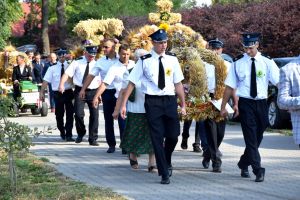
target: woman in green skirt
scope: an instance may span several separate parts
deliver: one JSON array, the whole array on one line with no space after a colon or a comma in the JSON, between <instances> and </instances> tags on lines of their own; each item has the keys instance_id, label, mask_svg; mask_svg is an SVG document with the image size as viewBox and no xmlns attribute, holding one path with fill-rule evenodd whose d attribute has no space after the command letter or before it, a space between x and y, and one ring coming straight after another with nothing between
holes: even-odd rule
<instances>
[{"instance_id":1,"label":"woman in green skirt","mask_svg":"<svg viewBox=\"0 0 300 200\"><path fill-rule=\"evenodd\" d=\"M135 85L135 89L129 100L127 104L127 113L126 124L124 133L120 147L124 150L129 153L130 166L134 169L138 169L138 164L137 157L141 154L149 154L148 172L152 172L155 168L155 158L149 131L148 123L146 118L144 104L145 96L142 92L140 88L142 83L140 82ZM120 105L124 91L127 86L128 82L127 78L130 73L125 73L123 78L124 82L122 88L123 88L120 92L115 111L113 114L114 118L117 118L119 115ZM136 57L138 58L147 52L140 49L135 52Z\"/></svg>"}]
</instances>

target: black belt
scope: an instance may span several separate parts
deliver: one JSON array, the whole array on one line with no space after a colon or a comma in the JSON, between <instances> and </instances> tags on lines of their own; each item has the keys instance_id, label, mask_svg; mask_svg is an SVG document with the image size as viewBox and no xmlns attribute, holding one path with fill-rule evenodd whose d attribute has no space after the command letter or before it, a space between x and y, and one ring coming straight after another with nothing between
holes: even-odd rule
<instances>
[{"instance_id":1,"label":"black belt","mask_svg":"<svg viewBox=\"0 0 300 200\"><path fill-rule=\"evenodd\" d=\"M64 90L64 92L69 92L73 90L71 89L66 89L68 90ZM62 92L56 91L52 91L55 93L60 93Z\"/></svg>"},{"instance_id":2,"label":"black belt","mask_svg":"<svg viewBox=\"0 0 300 200\"><path fill-rule=\"evenodd\" d=\"M75 90L79 90L79 92L82 88L82 87L75 85ZM95 89L90 89L88 88L84 91L92 91L97 90L97 88Z\"/></svg>"},{"instance_id":3,"label":"black belt","mask_svg":"<svg viewBox=\"0 0 300 200\"><path fill-rule=\"evenodd\" d=\"M145 94L145 97L154 98L158 98L171 97L175 97L175 95L160 95L162 96L157 95L153 95Z\"/></svg>"}]
</instances>

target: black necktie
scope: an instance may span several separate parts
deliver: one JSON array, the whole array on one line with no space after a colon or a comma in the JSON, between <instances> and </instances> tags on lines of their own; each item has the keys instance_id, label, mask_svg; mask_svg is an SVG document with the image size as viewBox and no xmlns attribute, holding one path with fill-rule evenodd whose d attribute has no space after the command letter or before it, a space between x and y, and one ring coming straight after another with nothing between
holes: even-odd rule
<instances>
[{"instance_id":1,"label":"black necktie","mask_svg":"<svg viewBox=\"0 0 300 200\"><path fill-rule=\"evenodd\" d=\"M64 64L62 62L61 69L61 77L62 77L65 71L64 68Z\"/></svg>"},{"instance_id":2,"label":"black necktie","mask_svg":"<svg viewBox=\"0 0 300 200\"><path fill-rule=\"evenodd\" d=\"M254 98L257 96L257 91L256 76L255 60L254 58L251 58L252 62L251 67L251 77L250 92L250 96Z\"/></svg>"},{"instance_id":3,"label":"black necktie","mask_svg":"<svg viewBox=\"0 0 300 200\"><path fill-rule=\"evenodd\" d=\"M158 89L159 87L162 91L165 87L165 74L163 66L161 59L162 59L162 56L160 56L159 59L159 68L158 83Z\"/></svg>"},{"instance_id":4,"label":"black necktie","mask_svg":"<svg viewBox=\"0 0 300 200\"><path fill-rule=\"evenodd\" d=\"M84 84L84 82L89 72L89 62L87 62L87 64L84 74L82 81L82 84Z\"/></svg>"}]
</instances>

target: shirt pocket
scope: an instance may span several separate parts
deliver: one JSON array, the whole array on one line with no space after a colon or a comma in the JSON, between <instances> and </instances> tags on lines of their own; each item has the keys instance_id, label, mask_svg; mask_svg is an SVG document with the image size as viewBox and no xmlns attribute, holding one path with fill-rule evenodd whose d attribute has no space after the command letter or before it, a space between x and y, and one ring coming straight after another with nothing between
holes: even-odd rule
<instances>
[{"instance_id":1,"label":"shirt pocket","mask_svg":"<svg viewBox=\"0 0 300 200\"><path fill-rule=\"evenodd\" d=\"M150 82L154 81L155 83L154 79L154 75L152 71L154 70L151 70L148 66L144 66L144 70L143 71L144 75L148 81L149 79Z\"/></svg>"}]
</instances>

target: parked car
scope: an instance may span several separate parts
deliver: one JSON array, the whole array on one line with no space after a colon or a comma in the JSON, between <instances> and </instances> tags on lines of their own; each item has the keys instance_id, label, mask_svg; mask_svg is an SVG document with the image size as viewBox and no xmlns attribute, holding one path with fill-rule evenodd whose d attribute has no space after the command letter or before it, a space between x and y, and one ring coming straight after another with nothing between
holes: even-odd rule
<instances>
[{"instance_id":1,"label":"parked car","mask_svg":"<svg viewBox=\"0 0 300 200\"><path fill-rule=\"evenodd\" d=\"M291 126L290 118L290 114L287 111L279 109L279 108L277 104L277 99L278 91L277 87L271 85L269 86L268 101L268 115L270 127L273 128L277 129L280 128L286 128ZM283 58L275 58L273 59L279 68L280 68L287 64L293 60L297 58L298 57L285 57Z\"/></svg>"},{"instance_id":2,"label":"parked car","mask_svg":"<svg viewBox=\"0 0 300 200\"><path fill-rule=\"evenodd\" d=\"M29 51L33 51L34 53L37 49L37 46L34 44L29 44L25 45L22 46L18 47L17 46L17 51L24 52Z\"/></svg>"}]
</instances>

